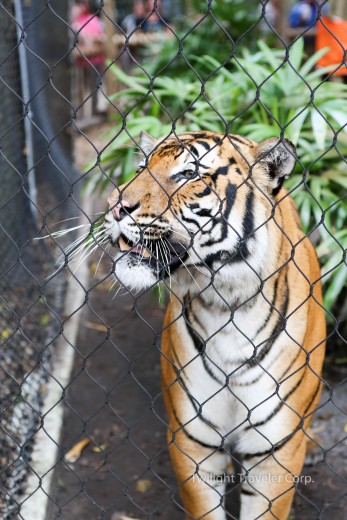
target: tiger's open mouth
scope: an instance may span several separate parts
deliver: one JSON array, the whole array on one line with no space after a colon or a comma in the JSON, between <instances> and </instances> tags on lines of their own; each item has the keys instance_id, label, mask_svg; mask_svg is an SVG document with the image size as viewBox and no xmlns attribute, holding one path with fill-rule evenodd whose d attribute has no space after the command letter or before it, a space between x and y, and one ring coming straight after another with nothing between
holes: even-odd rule
<instances>
[{"instance_id":1,"label":"tiger's open mouth","mask_svg":"<svg viewBox=\"0 0 347 520\"><path fill-rule=\"evenodd\" d=\"M142 258L148 258L152 255L149 249L143 245L133 243L133 242L123 235L121 235L118 240L118 245L120 249L121 252L128 252L133 255L138 256Z\"/></svg>"},{"instance_id":2,"label":"tiger's open mouth","mask_svg":"<svg viewBox=\"0 0 347 520\"><path fill-rule=\"evenodd\" d=\"M118 245L121 253L126 253L128 257L134 261L134 265L145 264L152 270L162 277L165 274L171 274L176 268L180 266L188 254L187 248L180 243L174 242L165 237L165 240L160 239L152 240L146 239L144 244L139 242L135 243L123 234L122 233L118 239Z\"/></svg>"}]
</instances>

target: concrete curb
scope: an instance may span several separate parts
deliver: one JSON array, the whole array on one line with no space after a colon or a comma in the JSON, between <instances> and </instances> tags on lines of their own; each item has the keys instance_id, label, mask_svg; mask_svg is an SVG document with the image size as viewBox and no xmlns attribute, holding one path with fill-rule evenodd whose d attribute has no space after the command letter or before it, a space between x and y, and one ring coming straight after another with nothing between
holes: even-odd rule
<instances>
[{"instance_id":1,"label":"concrete curb","mask_svg":"<svg viewBox=\"0 0 347 520\"><path fill-rule=\"evenodd\" d=\"M53 468L59 455L59 447L64 411L62 398L65 387L69 383L73 366L75 351L73 347L76 343L80 319L84 310L85 292L83 288L87 286L89 275L87 262L83 262L75 275L76 279L72 276L68 283L64 308L64 315L69 317L64 326L64 331L57 342L49 378L47 382L47 390L42 409L40 413L43 419L42 425L36 436L30 463L30 471L26 484L25 492L20 511L19 518L26 520L45 520L54 470ZM86 195L82 201L82 206L86 215L91 215L92 210L91 197Z\"/></svg>"}]
</instances>

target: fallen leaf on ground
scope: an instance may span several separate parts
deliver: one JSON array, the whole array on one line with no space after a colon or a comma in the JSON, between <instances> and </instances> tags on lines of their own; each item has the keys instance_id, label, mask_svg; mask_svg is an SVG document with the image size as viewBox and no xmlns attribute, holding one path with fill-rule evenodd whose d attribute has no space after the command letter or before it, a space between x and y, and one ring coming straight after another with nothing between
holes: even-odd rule
<instances>
[{"instance_id":1,"label":"fallen leaf on ground","mask_svg":"<svg viewBox=\"0 0 347 520\"><path fill-rule=\"evenodd\" d=\"M1 333L1 338L5 340L10 336L11 332L9 329L4 329Z\"/></svg>"},{"instance_id":2,"label":"fallen leaf on ground","mask_svg":"<svg viewBox=\"0 0 347 520\"><path fill-rule=\"evenodd\" d=\"M111 520L139 520L133 517L130 517L123 513L119 512L116 512L112 515Z\"/></svg>"},{"instance_id":3,"label":"fallen leaf on ground","mask_svg":"<svg viewBox=\"0 0 347 520\"><path fill-rule=\"evenodd\" d=\"M95 453L99 453L105 451L105 450L107 447L107 445L103 443L99 446L94 446L92 449L93 452Z\"/></svg>"},{"instance_id":4,"label":"fallen leaf on ground","mask_svg":"<svg viewBox=\"0 0 347 520\"><path fill-rule=\"evenodd\" d=\"M39 321L40 325L45 326L49 324L51 320L51 316L48 314L44 314L40 317Z\"/></svg>"},{"instance_id":5,"label":"fallen leaf on ground","mask_svg":"<svg viewBox=\"0 0 347 520\"><path fill-rule=\"evenodd\" d=\"M136 490L142 493L144 493L151 487L151 483L149 479L140 479L136 484Z\"/></svg>"},{"instance_id":6,"label":"fallen leaf on ground","mask_svg":"<svg viewBox=\"0 0 347 520\"><path fill-rule=\"evenodd\" d=\"M90 439L88 438L84 438L73 446L65 455L64 460L69 463L72 463L79 459L84 448L90 443Z\"/></svg>"},{"instance_id":7,"label":"fallen leaf on ground","mask_svg":"<svg viewBox=\"0 0 347 520\"><path fill-rule=\"evenodd\" d=\"M102 332L107 332L108 329L107 328L104 324L95 322L85 321L84 323L85 327L90 329Z\"/></svg>"}]
</instances>

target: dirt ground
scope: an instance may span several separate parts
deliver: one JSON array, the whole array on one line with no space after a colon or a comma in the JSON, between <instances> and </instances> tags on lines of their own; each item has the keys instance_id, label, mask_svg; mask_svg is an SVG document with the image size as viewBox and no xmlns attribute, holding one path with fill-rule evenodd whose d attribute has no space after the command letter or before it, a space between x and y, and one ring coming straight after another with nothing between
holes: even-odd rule
<instances>
[{"instance_id":1,"label":"dirt ground","mask_svg":"<svg viewBox=\"0 0 347 520\"><path fill-rule=\"evenodd\" d=\"M108 276L103 282L99 282L109 271L111 262L105 259L96 279L90 276L89 298L79 330L73 376L66 392L61 457L55 466L48 519L109 520L156 518L164 520L180 520L184 518L166 446L166 418L160 391L160 334L164 311L152 291L135 299L129 295L115 295L115 288L111 289L112 279ZM322 448L315 452L315 466L305 466L306 482L299 484L291 516L294 520L343 520L347 519L346 483L347 449L343 441L346 437L347 389L346 374L341 373L335 380L329 379L334 391L327 384L313 426L313 432L319 437ZM76 462L66 462L63 457L77 442L86 438L90 441Z\"/></svg>"},{"instance_id":2,"label":"dirt ground","mask_svg":"<svg viewBox=\"0 0 347 520\"><path fill-rule=\"evenodd\" d=\"M53 495L56 504L51 506L49 519L117 520L121 519L115 514L123 512L130 518L160 518L164 520L179 520L183 518L165 443L165 428L166 418L160 391L159 343L163 309L159 307L153 294L146 294L134 303L130 296L121 296L114 299L114 293L109 291L109 283L105 282L92 290L78 338L74 372L66 397L64 426L62 440L62 456L77 442L86 437L92 440L73 465L60 460L55 468ZM292 516L296 520L309 520L317 518L343 520L347 517L347 507L342 497L346 490L345 484L346 450L342 443L345 418L337 407L346 412L346 384L335 393L334 404L330 401L318 412L312 430L319 436L322 447L327 450L326 456L320 452L317 465L305 467L306 483L299 485ZM322 402L326 402L329 396L326 390ZM320 517L318 510L327 509ZM339 441L335 449L328 450Z\"/></svg>"},{"instance_id":3,"label":"dirt ground","mask_svg":"<svg viewBox=\"0 0 347 520\"><path fill-rule=\"evenodd\" d=\"M159 346L160 336L153 331L160 331L163 311L158 308L151 295L140 299L134 309L131 297L124 297L114 300L112 292L108 291L107 283L92 290L78 339L78 351L72 380L66 396L66 410L62 443L62 450L65 454L76 442L86 437L92 440L76 463L69 465L61 461L57 465L54 478L55 499L61 508L59 517L59 508L53 507L49 518L111 519L115 511L123 511L136 518L145 518L144 512L152 512L153 516L167 519L179 517L179 510L171 499L173 479L165 443L165 415L160 394ZM112 328L109 339L105 325Z\"/></svg>"}]
</instances>

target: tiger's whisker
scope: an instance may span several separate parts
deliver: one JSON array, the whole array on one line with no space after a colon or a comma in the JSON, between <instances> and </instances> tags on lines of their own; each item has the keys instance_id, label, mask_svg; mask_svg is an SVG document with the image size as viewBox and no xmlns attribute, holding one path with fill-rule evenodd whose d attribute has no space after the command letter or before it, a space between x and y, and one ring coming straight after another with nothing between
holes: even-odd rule
<instances>
[{"instance_id":1,"label":"tiger's whisker","mask_svg":"<svg viewBox=\"0 0 347 520\"><path fill-rule=\"evenodd\" d=\"M163 240L161 238L161 242L163 247L166 252L166 259L168 266L169 284L170 296L170 300L172 297L172 277L169 262L168 257L169 259L170 253L170 252L167 246Z\"/></svg>"},{"instance_id":2,"label":"tiger's whisker","mask_svg":"<svg viewBox=\"0 0 347 520\"><path fill-rule=\"evenodd\" d=\"M37 237L34 239L38 240L42 240L48 238L59 238L69 233L77 230L87 226L87 224L81 224L81 225L70 228L63 230L58 231L50 233L41 237Z\"/></svg>"},{"instance_id":3,"label":"tiger's whisker","mask_svg":"<svg viewBox=\"0 0 347 520\"><path fill-rule=\"evenodd\" d=\"M81 259L78 264L75 268L72 274L75 274L78 269L83 262L100 246L97 244L85 255Z\"/></svg>"},{"instance_id":4,"label":"tiger's whisker","mask_svg":"<svg viewBox=\"0 0 347 520\"><path fill-rule=\"evenodd\" d=\"M80 215L75 217L72 217L55 222L52 224L51 225L51 226L55 226L65 222L71 221L72 220L81 219ZM90 225L90 222L86 223L81 225Z\"/></svg>"},{"instance_id":5,"label":"tiger's whisker","mask_svg":"<svg viewBox=\"0 0 347 520\"><path fill-rule=\"evenodd\" d=\"M97 240L93 237L91 241L87 242L84 240L82 244L73 251L67 251L67 255L69 259L70 262L74 262L77 256L82 255L83 257L83 254L88 252L88 254L82 258L82 261L88 257L91 252L95 250L108 240L105 236L101 240ZM79 261L79 265L81 264L81 261L80 263ZM90 251L91 249L92 247L92 251Z\"/></svg>"},{"instance_id":6,"label":"tiger's whisker","mask_svg":"<svg viewBox=\"0 0 347 520\"><path fill-rule=\"evenodd\" d=\"M97 241L99 242L94 241L88 242L90 243L85 242L85 241L77 247L69 248L65 250L65 254L69 259L70 261L80 254L88 250L95 245L99 245L103 242Z\"/></svg>"},{"instance_id":7,"label":"tiger's whisker","mask_svg":"<svg viewBox=\"0 0 347 520\"><path fill-rule=\"evenodd\" d=\"M102 253L98 262L95 270L94 277L95 278L97 274L99 268L102 260L103 258L110 246L110 244L108 243L105 248L105 249Z\"/></svg>"}]
</instances>

